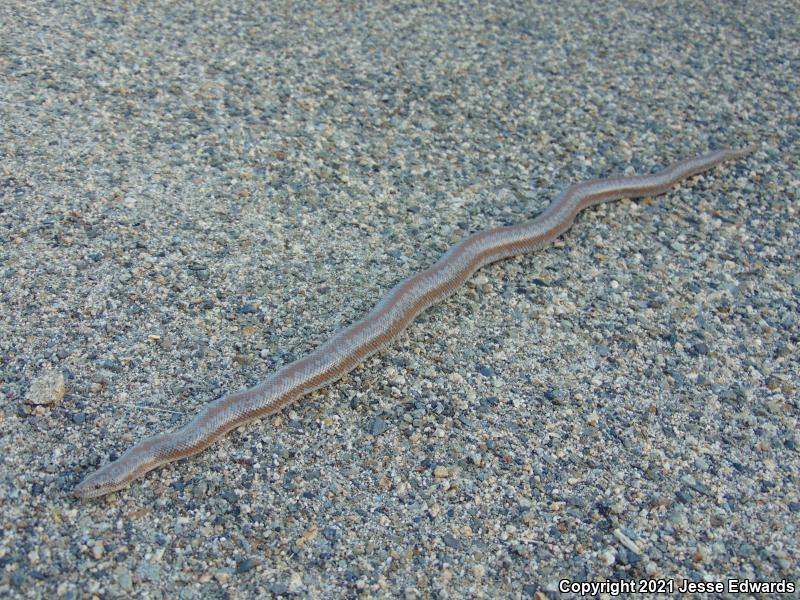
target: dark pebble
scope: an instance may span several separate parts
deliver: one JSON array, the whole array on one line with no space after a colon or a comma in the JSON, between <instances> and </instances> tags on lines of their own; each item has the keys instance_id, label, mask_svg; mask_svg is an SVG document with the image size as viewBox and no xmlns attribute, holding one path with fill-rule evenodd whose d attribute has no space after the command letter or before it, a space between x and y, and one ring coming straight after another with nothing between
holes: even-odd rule
<instances>
[{"instance_id":1,"label":"dark pebble","mask_svg":"<svg viewBox=\"0 0 800 600\"><path fill-rule=\"evenodd\" d=\"M368 431L371 435L376 436L383 434L388 428L388 426L382 417L376 417L371 423Z\"/></svg>"},{"instance_id":2,"label":"dark pebble","mask_svg":"<svg viewBox=\"0 0 800 600\"><path fill-rule=\"evenodd\" d=\"M219 493L218 495L230 503L234 504L238 502L238 497L234 491L230 490L226 490Z\"/></svg>"},{"instance_id":3,"label":"dark pebble","mask_svg":"<svg viewBox=\"0 0 800 600\"><path fill-rule=\"evenodd\" d=\"M238 574L245 573L251 570L258 565L258 561L251 559L247 559L241 562L240 562L236 570Z\"/></svg>"},{"instance_id":4,"label":"dark pebble","mask_svg":"<svg viewBox=\"0 0 800 600\"><path fill-rule=\"evenodd\" d=\"M641 558L635 553L630 550L625 549L625 553L626 559L627 564L634 565L640 562Z\"/></svg>"},{"instance_id":5,"label":"dark pebble","mask_svg":"<svg viewBox=\"0 0 800 600\"><path fill-rule=\"evenodd\" d=\"M494 407L498 405L499 401L496 396L491 396L480 399L480 404L488 407Z\"/></svg>"}]
</instances>

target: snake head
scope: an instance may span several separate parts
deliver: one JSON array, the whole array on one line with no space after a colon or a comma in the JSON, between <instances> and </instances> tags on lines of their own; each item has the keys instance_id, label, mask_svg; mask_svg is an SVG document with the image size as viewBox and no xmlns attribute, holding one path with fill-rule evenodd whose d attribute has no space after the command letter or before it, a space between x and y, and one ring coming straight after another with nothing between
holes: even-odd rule
<instances>
[{"instance_id":1,"label":"snake head","mask_svg":"<svg viewBox=\"0 0 800 600\"><path fill-rule=\"evenodd\" d=\"M110 493L125 486L112 486L101 481L96 477L97 473L93 473L82 481L73 489L72 494L79 499L85 501Z\"/></svg>"},{"instance_id":2,"label":"snake head","mask_svg":"<svg viewBox=\"0 0 800 600\"><path fill-rule=\"evenodd\" d=\"M132 481L164 463L170 459L170 452L176 448L174 434L160 434L146 439L126 451L116 460L104 465L89 475L73 489L73 495L82 500L87 500L127 488ZM178 446L178 451L183 448Z\"/></svg>"},{"instance_id":3,"label":"snake head","mask_svg":"<svg viewBox=\"0 0 800 600\"><path fill-rule=\"evenodd\" d=\"M120 463L122 461L119 460L105 465L85 478L73 489L72 494L81 500L87 500L111 493L124 488L128 486L130 482L130 477L126 476L126 471Z\"/></svg>"}]
</instances>

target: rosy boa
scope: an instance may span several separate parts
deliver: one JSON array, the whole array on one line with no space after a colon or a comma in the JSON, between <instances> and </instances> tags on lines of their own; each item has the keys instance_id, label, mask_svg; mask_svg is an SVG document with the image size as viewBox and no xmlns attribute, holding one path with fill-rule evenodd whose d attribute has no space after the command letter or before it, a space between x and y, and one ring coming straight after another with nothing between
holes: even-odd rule
<instances>
[{"instance_id":1,"label":"rosy boa","mask_svg":"<svg viewBox=\"0 0 800 600\"><path fill-rule=\"evenodd\" d=\"M308 355L282 367L252 388L226 395L207 405L186 425L176 431L159 434L141 441L112 462L89 475L74 489L74 494L81 499L97 497L123 488L146 473L164 464L199 453L235 427L277 411L312 391L336 381L366 359L392 342L416 316L428 307L456 291L479 268L501 259L536 250L548 244L570 228L578 212L597 203L624 198L635 198L662 194L690 176L706 171L720 163L741 158L753 150L752 146L740 150L724 149L674 164L657 173L637 176L622 176L581 182L566 189L536 218L516 225L498 227L472 234L454 245L431 267L400 282L362 319L333 335L330 339Z\"/></svg>"}]
</instances>

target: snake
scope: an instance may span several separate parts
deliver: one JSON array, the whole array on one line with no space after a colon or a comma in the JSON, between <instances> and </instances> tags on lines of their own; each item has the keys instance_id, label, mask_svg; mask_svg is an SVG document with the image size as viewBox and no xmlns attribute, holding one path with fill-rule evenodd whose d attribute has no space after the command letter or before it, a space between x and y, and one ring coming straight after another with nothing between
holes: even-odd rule
<instances>
[{"instance_id":1,"label":"snake","mask_svg":"<svg viewBox=\"0 0 800 600\"><path fill-rule=\"evenodd\" d=\"M535 218L518 224L500 226L471 234L453 245L430 267L399 282L361 319L335 333L312 352L279 368L253 387L225 395L206 405L183 427L146 438L87 476L73 490L73 495L82 500L99 497L125 488L133 481L164 464L197 454L211 445L232 429L259 418L275 413L301 397L338 380L368 358L386 347L424 310L455 292L480 268L496 261L537 250L549 244L569 229L580 211L595 204L626 198L652 197L666 193L683 180L709 170L718 164L742 158L754 150L754 145L739 149L722 149L678 162L651 174L622 176L587 180L572 185L562 192Z\"/></svg>"}]
</instances>

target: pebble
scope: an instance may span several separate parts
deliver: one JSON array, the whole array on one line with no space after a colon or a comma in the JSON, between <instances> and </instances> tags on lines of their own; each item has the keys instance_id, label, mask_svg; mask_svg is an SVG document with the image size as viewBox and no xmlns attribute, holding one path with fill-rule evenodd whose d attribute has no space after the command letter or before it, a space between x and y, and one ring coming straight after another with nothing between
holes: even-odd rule
<instances>
[{"instance_id":1,"label":"pebble","mask_svg":"<svg viewBox=\"0 0 800 600\"><path fill-rule=\"evenodd\" d=\"M214 578L222 585L226 585L230 580L233 573L232 573L230 569L222 569L214 572Z\"/></svg>"},{"instance_id":2,"label":"pebble","mask_svg":"<svg viewBox=\"0 0 800 600\"><path fill-rule=\"evenodd\" d=\"M30 384L26 400L28 404L39 406L44 405L55 406L61 403L64 397L66 387L63 374L60 370L45 370L38 375Z\"/></svg>"},{"instance_id":3,"label":"pebble","mask_svg":"<svg viewBox=\"0 0 800 600\"><path fill-rule=\"evenodd\" d=\"M614 537L627 549L631 552L637 555L641 554L642 552L638 545L626 535L619 529L615 529L613 532Z\"/></svg>"},{"instance_id":4,"label":"pebble","mask_svg":"<svg viewBox=\"0 0 800 600\"><path fill-rule=\"evenodd\" d=\"M96 560L100 560L104 555L104 549L102 543L94 543L91 548L92 557Z\"/></svg>"},{"instance_id":5,"label":"pebble","mask_svg":"<svg viewBox=\"0 0 800 600\"><path fill-rule=\"evenodd\" d=\"M480 374L486 377L491 377L495 375L496 374L494 370L490 367L486 366L480 366L478 370Z\"/></svg>"},{"instance_id":6,"label":"pebble","mask_svg":"<svg viewBox=\"0 0 800 600\"><path fill-rule=\"evenodd\" d=\"M123 566L117 566L114 571L114 575L116 579L117 584L123 591L128 592L132 591L133 587L132 575L129 569Z\"/></svg>"},{"instance_id":7,"label":"pebble","mask_svg":"<svg viewBox=\"0 0 800 600\"><path fill-rule=\"evenodd\" d=\"M249 558L244 560L239 563L236 569L236 574L241 574L246 573L252 569L253 569L259 564L258 560Z\"/></svg>"},{"instance_id":8,"label":"pebble","mask_svg":"<svg viewBox=\"0 0 800 600\"><path fill-rule=\"evenodd\" d=\"M374 436L380 435L384 433L388 430L388 425L382 417L376 417L371 423L369 429L369 433Z\"/></svg>"}]
</instances>

